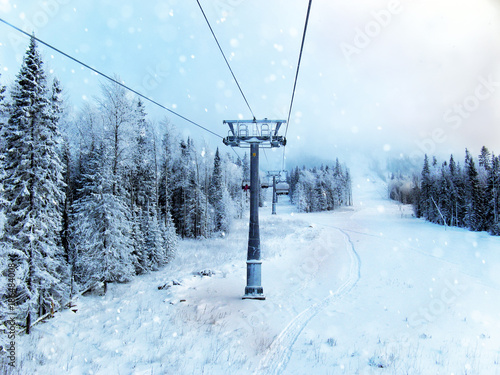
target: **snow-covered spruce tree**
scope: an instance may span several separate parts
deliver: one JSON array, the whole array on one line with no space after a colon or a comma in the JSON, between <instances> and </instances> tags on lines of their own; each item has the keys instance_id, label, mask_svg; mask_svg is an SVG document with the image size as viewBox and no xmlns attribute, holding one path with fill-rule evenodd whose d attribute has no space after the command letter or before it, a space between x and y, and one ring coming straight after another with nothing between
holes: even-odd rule
<instances>
[{"instance_id":1,"label":"snow-covered spruce tree","mask_svg":"<svg viewBox=\"0 0 500 375\"><path fill-rule=\"evenodd\" d=\"M170 210L168 210L165 217L159 217L159 228L163 238L163 242L165 258L166 262L171 261L175 256L178 242L178 238L173 220L171 214Z\"/></svg>"},{"instance_id":2,"label":"snow-covered spruce tree","mask_svg":"<svg viewBox=\"0 0 500 375\"><path fill-rule=\"evenodd\" d=\"M5 202L3 196L4 156L5 144L4 140L5 138L5 125L7 114L6 107L4 103L6 87L0 83L0 238L2 237L5 218L4 214L5 206Z\"/></svg>"},{"instance_id":3,"label":"snow-covered spruce tree","mask_svg":"<svg viewBox=\"0 0 500 375\"><path fill-rule=\"evenodd\" d=\"M489 230L493 226L494 220L494 205L492 204L491 198L493 195L493 185L489 183L489 181L493 173L492 169L493 165L492 154L484 145L478 158L478 175L482 193L481 200L481 207L483 211L483 230Z\"/></svg>"},{"instance_id":4,"label":"snow-covered spruce tree","mask_svg":"<svg viewBox=\"0 0 500 375\"><path fill-rule=\"evenodd\" d=\"M431 198L432 192L432 183L430 167L428 157L426 154L424 158L424 163L421 175L420 197L419 206L417 212L421 214L424 218L428 219L433 215L431 214L432 208L432 202Z\"/></svg>"},{"instance_id":5,"label":"snow-covered spruce tree","mask_svg":"<svg viewBox=\"0 0 500 375\"><path fill-rule=\"evenodd\" d=\"M191 154L192 159L191 164L191 169L189 175L189 188L187 192L187 207L189 211L188 216L188 225L190 236L196 238L201 237L208 238L213 234L214 228L214 211L213 206L210 205L205 186L206 177L203 174L204 171L201 167L200 159L194 145L193 140L188 140L190 143Z\"/></svg>"},{"instance_id":6,"label":"snow-covered spruce tree","mask_svg":"<svg viewBox=\"0 0 500 375\"><path fill-rule=\"evenodd\" d=\"M61 144L59 148L59 153L64 166L63 173L63 178L65 186L65 192L63 201L61 202L62 214L61 243L64 250L64 258L70 269L71 274L71 265L69 262L70 257L69 240L69 225L70 209L73 196L73 188L70 176L71 176L71 162L70 147L68 139L63 133L61 140ZM51 89L50 102L50 115L53 122L60 124L63 116L63 106L62 89L60 83L57 78L54 78ZM72 277L70 274L70 284Z\"/></svg>"},{"instance_id":7,"label":"snow-covered spruce tree","mask_svg":"<svg viewBox=\"0 0 500 375\"><path fill-rule=\"evenodd\" d=\"M130 179L131 201L135 207L141 209L146 208L149 202L157 202L157 182L155 164L156 158L153 139L154 135L150 124L147 122L145 110L143 103L139 100L135 109L135 116L133 128L133 140L132 161Z\"/></svg>"},{"instance_id":8,"label":"snow-covered spruce tree","mask_svg":"<svg viewBox=\"0 0 500 375\"><path fill-rule=\"evenodd\" d=\"M161 157L159 177L160 179L158 186L158 202L160 226L160 231L163 237L164 250L168 261L172 259L175 255L178 240L175 225L172 216L171 205L172 193L171 195L172 187L171 181L173 162L174 164L175 139L174 132L168 120L164 120L163 127L167 129L162 140L162 150L160 153Z\"/></svg>"},{"instance_id":9,"label":"snow-covered spruce tree","mask_svg":"<svg viewBox=\"0 0 500 375\"><path fill-rule=\"evenodd\" d=\"M0 242L0 348L6 348L9 342L7 333L8 329L4 324L9 318L8 302L7 297L9 293L8 288L8 275L9 253L4 243ZM0 238L2 238L5 218L4 213L5 203L3 195L3 186L4 170L3 166L4 146L4 131L6 111L4 105L4 94L6 90L4 86L0 84Z\"/></svg>"},{"instance_id":10,"label":"snow-covered spruce tree","mask_svg":"<svg viewBox=\"0 0 500 375\"><path fill-rule=\"evenodd\" d=\"M104 283L104 293L109 282L126 282L134 275L132 251L132 229L130 203L130 197L126 188L130 138L130 131L133 114L132 104L127 98L123 88L115 84L102 85L103 97L99 104L103 122L102 140L94 143L90 151L86 168L83 172L79 198L73 205L75 218L73 222L73 245L76 250L76 266L80 281L86 284L100 281Z\"/></svg>"},{"instance_id":11,"label":"snow-covered spruce tree","mask_svg":"<svg viewBox=\"0 0 500 375\"><path fill-rule=\"evenodd\" d=\"M171 197L172 217L179 235L183 238L210 237L213 230L213 207L208 203L208 198L204 192L204 180L194 145L192 139L188 138L187 141L181 141L180 146L180 151L172 168L171 179L172 192Z\"/></svg>"},{"instance_id":12,"label":"snow-covered spruce tree","mask_svg":"<svg viewBox=\"0 0 500 375\"><path fill-rule=\"evenodd\" d=\"M289 173L288 174L289 191L289 194L291 198L291 203L296 204L294 200L295 192L297 188L299 180L300 174L300 170L298 166L297 166Z\"/></svg>"},{"instance_id":13,"label":"snow-covered spruce tree","mask_svg":"<svg viewBox=\"0 0 500 375\"><path fill-rule=\"evenodd\" d=\"M242 190L243 172L242 160L238 157L237 160L233 160L230 154L226 154L225 158L223 158L223 165L224 177L226 189L229 194L228 198L229 204L225 204L226 210L226 216L229 220L235 217L242 218L245 205L244 195L244 191Z\"/></svg>"},{"instance_id":14,"label":"snow-covered spruce tree","mask_svg":"<svg viewBox=\"0 0 500 375\"><path fill-rule=\"evenodd\" d=\"M146 235L149 229L150 221L149 215L150 213L149 204L155 204L157 200L156 193L156 172L154 168L154 163L156 156L154 153L152 139L146 119L145 107L139 98L135 111L135 117L133 121L132 141L133 145L132 150L132 162L128 171L129 183L130 208L132 213L133 229L132 231L133 255L135 269L137 274L141 274L150 271L152 267L150 252L152 250L146 243Z\"/></svg>"},{"instance_id":15,"label":"snow-covered spruce tree","mask_svg":"<svg viewBox=\"0 0 500 375\"><path fill-rule=\"evenodd\" d=\"M465 208L465 200L464 181L462 171L460 165L455 162L453 155L451 154L449 164L449 174L451 182L450 183L450 190L448 193L448 197L450 201L451 205L451 214L450 225L462 227L464 226Z\"/></svg>"},{"instance_id":16,"label":"snow-covered spruce tree","mask_svg":"<svg viewBox=\"0 0 500 375\"><path fill-rule=\"evenodd\" d=\"M146 119L146 112L143 104L139 99L135 112L134 145L132 155L132 160L130 184L131 208L134 215L134 254L136 273L141 273L157 269L168 262L168 254L164 237L161 231L163 227L160 222L159 208L158 165L157 160L156 139L151 125Z\"/></svg>"},{"instance_id":17,"label":"snow-covered spruce tree","mask_svg":"<svg viewBox=\"0 0 500 375\"><path fill-rule=\"evenodd\" d=\"M299 173L299 177L293 195L293 201L296 206L300 212L311 212L312 208L312 202L313 192L312 185L314 182L314 177L311 171L308 170L304 167Z\"/></svg>"},{"instance_id":18,"label":"snow-covered spruce tree","mask_svg":"<svg viewBox=\"0 0 500 375\"><path fill-rule=\"evenodd\" d=\"M490 172L488 176L488 183L489 189L491 193L489 204L493 213L493 219L490 230L490 233L496 235L500 235L500 158L492 154L491 160L491 168Z\"/></svg>"},{"instance_id":19,"label":"snow-covered spruce tree","mask_svg":"<svg viewBox=\"0 0 500 375\"><path fill-rule=\"evenodd\" d=\"M42 60L38 52L35 39L32 37L12 92L12 106L8 123L5 128L4 175L3 181L4 195L6 202L6 220L2 242L9 247L12 258L18 269L20 278L16 292L18 322L26 327L27 334L34 320L48 311L52 306L56 308L67 299L69 290L68 283L68 267L65 261L60 235L62 221L61 204L64 200L63 164L60 159L59 152L60 136L56 119L52 111Z\"/></svg>"},{"instance_id":20,"label":"snow-covered spruce tree","mask_svg":"<svg viewBox=\"0 0 500 375\"><path fill-rule=\"evenodd\" d=\"M7 109L4 103L6 89L7 88L0 83L0 239L3 238L5 219L6 200L5 200L3 192L3 182L5 174L4 169L5 143L5 129L7 113ZM2 242L0 242L0 325L0 331L7 331L6 327L2 327L2 325L8 318L7 297L8 293L7 286L7 276L9 260L9 254L8 247ZM7 335L2 334L0 340L0 346L5 348L7 341Z\"/></svg>"},{"instance_id":21,"label":"snow-covered spruce tree","mask_svg":"<svg viewBox=\"0 0 500 375\"><path fill-rule=\"evenodd\" d=\"M311 211L316 212L326 211L328 207L327 196L327 192L325 184L323 180L323 176L316 171L316 179L313 188L313 193Z\"/></svg>"},{"instance_id":22,"label":"snow-covered spruce tree","mask_svg":"<svg viewBox=\"0 0 500 375\"><path fill-rule=\"evenodd\" d=\"M191 158L189 146L189 142L181 141L180 146L180 154L172 164L172 168L169 185L171 186L171 210L172 218L176 228L177 232L181 238L187 237L189 235L187 225L188 209L186 205L189 187L190 162Z\"/></svg>"},{"instance_id":23,"label":"snow-covered spruce tree","mask_svg":"<svg viewBox=\"0 0 500 375\"><path fill-rule=\"evenodd\" d=\"M442 215L442 219L446 225L452 225L453 218L454 204L454 187L448 164L446 161L442 164L439 176L440 184L439 182L438 200L437 204L438 204L440 214Z\"/></svg>"},{"instance_id":24,"label":"snow-covered spruce tree","mask_svg":"<svg viewBox=\"0 0 500 375\"><path fill-rule=\"evenodd\" d=\"M176 142L172 127L168 121L164 121L162 128L163 127L167 129L163 135L160 168L160 172L159 191L158 196L161 218L166 225L168 217L171 219L171 204L173 183L172 185L173 177L173 166L175 162L175 151L178 151Z\"/></svg>"},{"instance_id":25,"label":"snow-covered spruce tree","mask_svg":"<svg viewBox=\"0 0 500 375\"><path fill-rule=\"evenodd\" d=\"M480 180L474 161L466 149L466 214L465 221L468 228L473 231L480 231L485 229L484 222L484 216L485 212L483 193Z\"/></svg>"},{"instance_id":26,"label":"snow-covered spruce tree","mask_svg":"<svg viewBox=\"0 0 500 375\"><path fill-rule=\"evenodd\" d=\"M72 238L72 246L76 249L75 273L79 282L86 288L97 281L104 283L104 293L109 282L128 282L135 273L132 264L131 224L128 216L129 210L122 198L113 194L112 169L112 164L106 157L107 153L103 144L98 144L90 153L82 174L82 190L80 194L80 198L73 203Z\"/></svg>"},{"instance_id":27,"label":"snow-covered spruce tree","mask_svg":"<svg viewBox=\"0 0 500 375\"><path fill-rule=\"evenodd\" d=\"M208 194L210 204L214 207L215 221L215 231L220 232L224 232L228 230L228 219L226 216L226 204L228 204L227 199L227 190L224 183L223 178L222 164L218 149L217 147L214 159L213 171Z\"/></svg>"}]
</instances>

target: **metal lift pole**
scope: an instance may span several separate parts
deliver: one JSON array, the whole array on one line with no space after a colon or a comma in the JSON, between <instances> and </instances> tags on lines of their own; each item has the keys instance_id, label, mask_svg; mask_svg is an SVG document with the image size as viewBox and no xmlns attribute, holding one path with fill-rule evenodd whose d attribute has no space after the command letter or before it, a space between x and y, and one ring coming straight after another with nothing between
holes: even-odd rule
<instances>
[{"instance_id":1,"label":"metal lift pole","mask_svg":"<svg viewBox=\"0 0 500 375\"><path fill-rule=\"evenodd\" d=\"M251 157L250 164L250 210L249 233L247 259L247 285L245 288L245 294L244 299L265 299L263 292L263 288L261 285L261 264L262 266L261 255L258 211L259 207L259 143L250 143L250 150Z\"/></svg>"},{"instance_id":2,"label":"metal lift pole","mask_svg":"<svg viewBox=\"0 0 500 375\"><path fill-rule=\"evenodd\" d=\"M276 215L277 194L276 191L276 175L273 175L273 189L272 206L272 214L275 215Z\"/></svg>"},{"instance_id":3,"label":"metal lift pole","mask_svg":"<svg viewBox=\"0 0 500 375\"><path fill-rule=\"evenodd\" d=\"M259 147L272 148L286 145L286 140L284 136L277 135L282 124L287 122L284 120L254 120L226 120L223 122L229 126L229 135L223 139L223 143L228 146L235 147L249 147L251 156L250 165L250 210L249 233L247 256L247 283L243 299L250 299L265 300L261 278L261 252L258 213L259 207ZM273 181L273 190L277 189L275 179Z\"/></svg>"},{"instance_id":4,"label":"metal lift pole","mask_svg":"<svg viewBox=\"0 0 500 375\"><path fill-rule=\"evenodd\" d=\"M276 206L278 201L277 188L277 184L276 180L277 176L279 179L281 172L279 171L268 171L267 174L268 176L273 178L273 183L272 210L272 214L276 216Z\"/></svg>"}]
</instances>

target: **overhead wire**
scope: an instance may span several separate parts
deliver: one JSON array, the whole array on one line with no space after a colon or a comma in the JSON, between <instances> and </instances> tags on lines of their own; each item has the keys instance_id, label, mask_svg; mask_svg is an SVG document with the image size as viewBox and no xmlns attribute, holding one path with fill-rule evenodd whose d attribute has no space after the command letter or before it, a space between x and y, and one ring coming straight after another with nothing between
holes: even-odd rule
<instances>
[{"instance_id":1,"label":"overhead wire","mask_svg":"<svg viewBox=\"0 0 500 375\"><path fill-rule=\"evenodd\" d=\"M310 13L312 2L312 0L309 0L306 16L303 33L300 50L298 59L297 68L295 76L291 99L288 114L286 125L285 134L285 138L286 138L288 130L291 114L293 106L294 99L298 78L301 62L304 46L305 40L308 24ZM283 149L282 171L285 167L285 161L286 145Z\"/></svg>"},{"instance_id":2,"label":"overhead wire","mask_svg":"<svg viewBox=\"0 0 500 375\"><path fill-rule=\"evenodd\" d=\"M1 18L0 19L1 22L23 34L31 38L64 56L69 59L81 65L97 74L106 79L118 85L140 97L149 102L161 108L195 126L219 138L223 138L222 136L178 113L172 110L152 99L147 97L146 96L113 78L83 62L57 48L35 36L30 34L10 23Z\"/></svg>"},{"instance_id":3,"label":"overhead wire","mask_svg":"<svg viewBox=\"0 0 500 375\"><path fill-rule=\"evenodd\" d=\"M221 53L225 61L240 92L248 108L251 113L254 120L255 120L255 116L243 91L234 73L224 52L210 23L207 17L199 0L196 0L201 11L210 30Z\"/></svg>"},{"instance_id":4,"label":"overhead wire","mask_svg":"<svg viewBox=\"0 0 500 375\"><path fill-rule=\"evenodd\" d=\"M237 79L223 50L213 29L199 0L196 0L202 14L207 24L222 55L240 92L254 120L256 119L253 111L250 106L248 101ZM263 150L264 155L267 163L270 164L267 156L266 150ZM233 150L234 152L234 147Z\"/></svg>"}]
</instances>

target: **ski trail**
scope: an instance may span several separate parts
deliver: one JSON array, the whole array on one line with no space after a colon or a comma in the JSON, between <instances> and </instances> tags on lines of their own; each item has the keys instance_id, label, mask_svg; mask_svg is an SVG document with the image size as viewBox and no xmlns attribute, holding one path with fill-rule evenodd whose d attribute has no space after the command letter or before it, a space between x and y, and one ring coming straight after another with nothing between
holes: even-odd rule
<instances>
[{"instance_id":1,"label":"ski trail","mask_svg":"<svg viewBox=\"0 0 500 375\"><path fill-rule=\"evenodd\" d=\"M350 266L348 279L333 293L329 295L321 301L311 306L300 313L292 320L271 344L264 358L260 361L258 369L254 373L254 375L267 374L277 375L282 373L285 369L290 359L293 346L300 334L312 318L332 303L338 300L347 294L356 284L360 277L360 270L361 262L358 254L349 235L342 228L334 227L343 234L347 250L350 256Z\"/></svg>"}]
</instances>

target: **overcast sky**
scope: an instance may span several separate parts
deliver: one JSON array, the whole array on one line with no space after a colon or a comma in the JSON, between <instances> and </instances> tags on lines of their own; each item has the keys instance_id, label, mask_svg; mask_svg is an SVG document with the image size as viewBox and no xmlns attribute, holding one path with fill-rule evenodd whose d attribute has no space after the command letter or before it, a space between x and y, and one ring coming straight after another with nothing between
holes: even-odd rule
<instances>
[{"instance_id":1,"label":"overcast sky","mask_svg":"<svg viewBox=\"0 0 500 375\"><path fill-rule=\"evenodd\" d=\"M368 154L421 155L425 152L445 156L452 152L462 157L466 146L476 155L483 144L500 154L500 0L470 0L397 1L359 0L353 1L313 0L296 97L288 132L287 157L290 165L306 157L328 159L338 156L348 160L351 154L360 150ZM128 85L172 109L222 135L228 134L222 120L252 117L220 54L195 0L43 0L0 0L0 17L23 29L109 75L117 75ZM308 0L200 0L257 118L287 118ZM40 46L47 68L58 77L76 109L99 94L99 85L103 79L45 47ZM0 24L0 66L2 84L12 83L18 71L29 40L4 24ZM180 119L148 104L151 119L160 120L165 116L186 134L206 139L211 145L224 147L218 138L205 133ZM267 153L269 170L278 168L281 153Z\"/></svg>"}]
</instances>

